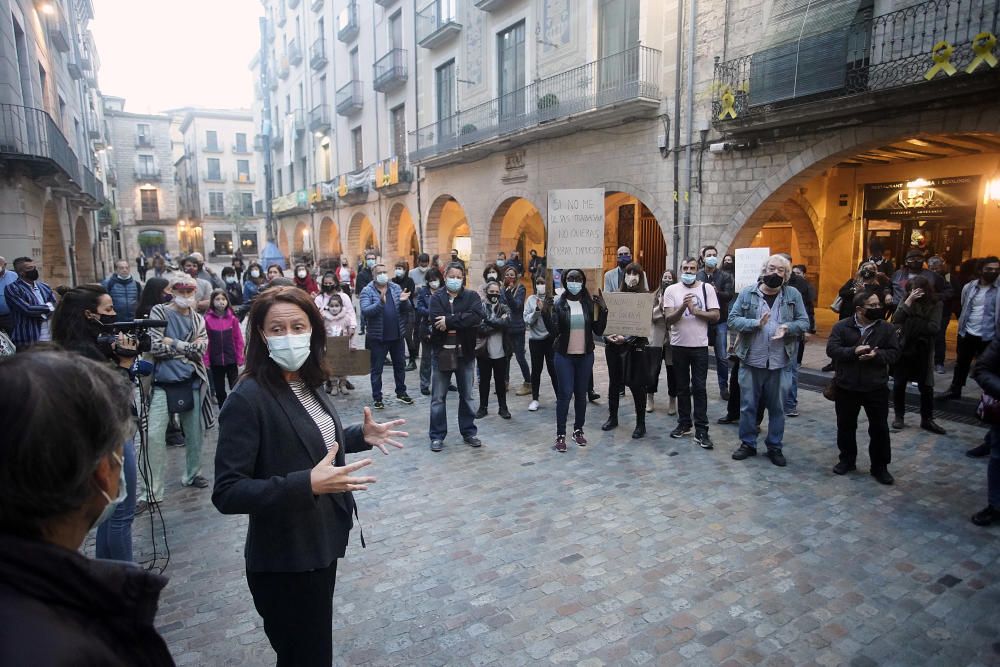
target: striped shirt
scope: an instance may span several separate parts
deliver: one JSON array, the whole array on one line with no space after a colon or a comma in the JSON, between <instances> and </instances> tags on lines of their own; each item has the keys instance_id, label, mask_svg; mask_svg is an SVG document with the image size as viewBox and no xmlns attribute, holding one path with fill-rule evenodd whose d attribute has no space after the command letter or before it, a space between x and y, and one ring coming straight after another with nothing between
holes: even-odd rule
<instances>
[{"instance_id":1,"label":"striped shirt","mask_svg":"<svg viewBox=\"0 0 1000 667\"><path fill-rule=\"evenodd\" d=\"M316 396L313 390L300 381L289 381L289 387L310 416L318 428L322 436L327 450L331 449L336 443L336 426L333 418Z\"/></svg>"}]
</instances>

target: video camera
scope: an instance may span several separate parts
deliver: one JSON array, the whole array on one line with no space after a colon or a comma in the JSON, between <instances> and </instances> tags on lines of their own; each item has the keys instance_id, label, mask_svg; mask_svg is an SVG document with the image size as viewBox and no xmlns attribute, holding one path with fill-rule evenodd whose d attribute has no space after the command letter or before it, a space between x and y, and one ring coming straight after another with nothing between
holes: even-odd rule
<instances>
[{"instance_id":1,"label":"video camera","mask_svg":"<svg viewBox=\"0 0 1000 667\"><path fill-rule=\"evenodd\" d=\"M100 325L103 331L97 338L97 344L111 347L117 340L118 334L123 333L130 334L136 338L139 344L136 353L148 352L151 348L151 340L147 331L152 328L164 328L168 325L166 320L143 319L130 320Z\"/></svg>"}]
</instances>

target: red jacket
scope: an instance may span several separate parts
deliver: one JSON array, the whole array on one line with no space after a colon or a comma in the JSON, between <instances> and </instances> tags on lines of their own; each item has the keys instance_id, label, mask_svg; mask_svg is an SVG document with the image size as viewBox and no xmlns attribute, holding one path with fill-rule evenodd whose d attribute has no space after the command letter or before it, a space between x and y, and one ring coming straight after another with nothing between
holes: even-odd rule
<instances>
[{"instance_id":1,"label":"red jacket","mask_svg":"<svg viewBox=\"0 0 1000 667\"><path fill-rule=\"evenodd\" d=\"M299 279L297 275L294 278L295 285L313 296L319 293L319 287L311 275L308 272L305 279Z\"/></svg>"}]
</instances>

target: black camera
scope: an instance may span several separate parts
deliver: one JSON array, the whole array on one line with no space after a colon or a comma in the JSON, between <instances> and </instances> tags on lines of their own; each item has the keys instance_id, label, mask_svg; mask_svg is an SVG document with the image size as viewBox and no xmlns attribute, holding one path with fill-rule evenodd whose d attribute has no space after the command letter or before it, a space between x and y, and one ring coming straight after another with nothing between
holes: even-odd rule
<instances>
[{"instance_id":1,"label":"black camera","mask_svg":"<svg viewBox=\"0 0 1000 667\"><path fill-rule=\"evenodd\" d=\"M96 339L99 346L111 349L118 338L118 334L125 333L132 335L137 339L138 345L135 355L150 351L151 347L151 340L147 330L154 328L164 328L168 325L166 320L138 319L137 320L116 322L108 324L101 324L102 332ZM127 351L116 351L117 356L128 356Z\"/></svg>"}]
</instances>

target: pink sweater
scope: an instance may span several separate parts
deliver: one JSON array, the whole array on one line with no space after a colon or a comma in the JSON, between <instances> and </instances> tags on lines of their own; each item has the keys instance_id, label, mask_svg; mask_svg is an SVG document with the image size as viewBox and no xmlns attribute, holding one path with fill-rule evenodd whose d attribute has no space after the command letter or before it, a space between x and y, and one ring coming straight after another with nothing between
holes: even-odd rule
<instances>
[{"instance_id":1,"label":"pink sweater","mask_svg":"<svg viewBox=\"0 0 1000 667\"><path fill-rule=\"evenodd\" d=\"M234 363L239 366L244 365L244 341L239 320L229 308L221 317L212 309L205 313L204 319L208 338L208 344L204 357L205 367L229 365Z\"/></svg>"}]
</instances>

